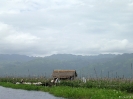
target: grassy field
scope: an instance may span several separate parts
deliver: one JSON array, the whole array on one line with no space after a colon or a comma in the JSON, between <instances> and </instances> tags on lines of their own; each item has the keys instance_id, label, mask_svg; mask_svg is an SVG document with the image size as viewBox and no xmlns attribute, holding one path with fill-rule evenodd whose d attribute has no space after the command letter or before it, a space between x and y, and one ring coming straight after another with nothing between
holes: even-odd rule
<instances>
[{"instance_id":1,"label":"grassy field","mask_svg":"<svg viewBox=\"0 0 133 99\"><path fill-rule=\"evenodd\" d=\"M70 80L66 81L62 81L58 84L55 86L56 85L51 86L40 86L30 85L20 84L18 85L14 83L22 81L20 80L23 79L24 81L25 82L32 82L30 83L37 82L41 82L45 85L45 83L50 83L50 79L39 78L15 78L9 77L7 78L0 78L0 85L6 87L14 88L16 89L33 90L40 91L49 92L49 93L59 97L63 97L71 99L133 99L133 80L129 79L90 79L85 83L84 83L80 80L79 79L71 81Z\"/></svg>"},{"instance_id":2,"label":"grassy field","mask_svg":"<svg viewBox=\"0 0 133 99\"><path fill-rule=\"evenodd\" d=\"M52 90L51 88L49 92L52 94L56 95L57 96L66 97L64 98L79 99L120 99L118 98L122 97L126 96L126 93L120 91L107 89L103 89L91 88L92 89L84 88L74 88L66 86L60 86L56 87L53 87Z\"/></svg>"},{"instance_id":3,"label":"grassy field","mask_svg":"<svg viewBox=\"0 0 133 99\"><path fill-rule=\"evenodd\" d=\"M62 81L60 84L60 86L64 86L77 87L88 88L92 88L107 89L111 89L118 90L130 93L133 93L133 81L129 79L91 79L89 80L85 83L84 84L81 80L67 81Z\"/></svg>"},{"instance_id":4,"label":"grassy field","mask_svg":"<svg viewBox=\"0 0 133 99\"><path fill-rule=\"evenodd\" d=\"M0 82L0 86L8 87L17 89L32 90L40 91L49 92L49 93L54 95L58 97L62 97L70 99L133 99L133 95L130 93L128 93L126 92L113 89L99 88L93 88L73 87L61 85L59 86L53 86L49 87L47 86L43 86L27 85L21 84L17 85L9 82Z\"/></svg>"}]
</instances>

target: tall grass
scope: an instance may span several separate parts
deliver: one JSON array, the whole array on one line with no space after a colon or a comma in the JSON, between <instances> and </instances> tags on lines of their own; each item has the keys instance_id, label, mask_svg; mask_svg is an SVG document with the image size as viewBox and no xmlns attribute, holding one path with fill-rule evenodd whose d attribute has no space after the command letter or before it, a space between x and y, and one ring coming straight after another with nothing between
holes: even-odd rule
<instances>
[{"instance_id":1,"label":"tall grass","mask_svg":"<svg viewBox=\"0 0 133 99\"><path fill-rule=\"evenodd\" d=\"M17 85L12 83L19 81L18 82L23 78L0 78L0 85L5 87L9 87L17 89L33 90L42 91L48 92L54 95L59 97L63 97L73 99L126 99L133 99L133 95L128 93L132 93L133 91L133 81L128 79L90 79L85 83L84 84L81 80L77 80L69 81L71 80L65 81L61 81L61 83L57 84L57 86L54 85L50 87L43 86L27 85L21 84ZM24 78L23 77L24 81L31 82L35 82L39 81L43 82L48 81L50 80L34 78L27 79L29 78Z\"/></svg>"},{"instance_id":2,"label":"tall grass","mask_svg":"<svg viewBox=\"0 0 133 99\"><path fill-rule=\"evenodd\" d=\"M21 78L23 77L15 77L17 78L13 77L1 77L0 80L0 82L9 82L14 83L22 81L21 80L22 78L24 82L32 82L30 83L37 82L43 82L41 83L49 82L51 80L49 79L48 79L40 77L30 77L32 78L27 77L23 78L25 77Z\"/></svg>"},{"instance_id":3,"label":"tall grass","mask_svg":"<svg viewBox=\"0 0 133 99\"><path fill-rule=\"evenodd\" d=\"M117 90L105 89L91 88L92 89L84 88L74 88L66 86L60 86L56 87L53 87L50 91L50 93L55 95L57 96L61 96L66 98L77 99L118 99L118 98L123 96L127 93L124 92L118 91Z\"/></svg>"},{"instance_id":4,"label":"tall grass","mask_svg":"<svg viewBox=\"0 0 133 99\"><path fill-rule=\"evenodd\" d=\"M88 88L92 88L107 89L112 89L124 91L129 92L131 92L129 93L133 92L133 81L131 80L117 79L91 79L89 80L85 83L83 83L83 82L79 80L69 81L70 80L66 81L62 81L60 84L60 86L64 86L77 87Z\"/></svg>"},{"instance_id":5,"label":"tall grass","mask_svg":"<svg viewBox=\"0 0 133 99\"><path fill-rule=\"evenodd\" d=\"M119 97L129 96L126 92L116 91L118 90L106 89L90 88L73 87L65 86L58 86L46 87L42 86L26 85L21 84L19 85L14 84L7 82L9 83L0 82L0 85L5 87L9 87L17 89L35 90L49 92L49 93L54 95L58 97L62 97L72 99L119 99Z\"/></svg>"},{"instance_id":6,"label":"tall grass","mask_svg":"<svg viewBox=\"0 0 133 99\"><path fill-rule=\"evenodd\" d=\"M86 83L83 83L81 80L77 79L78 80L74 80L70 81L71 80L65 81L61 81L61 83L57 85L60 86L64 86L75 87L90 88L99 88L103 89L104 88L108 89L112 89L124 91L129 92L133 92L133 80L129 79L88 79ZM38 82L38 81L43 83L46 84L44 83L49 83L50 81L50 79L39 78L13 78L10 77L6 78L0 78L0 82L12 82L10 83L20 82L21 80L22 79L26 82L32 82L30 83L34 82Z\"/></svg>"}]
</instances>

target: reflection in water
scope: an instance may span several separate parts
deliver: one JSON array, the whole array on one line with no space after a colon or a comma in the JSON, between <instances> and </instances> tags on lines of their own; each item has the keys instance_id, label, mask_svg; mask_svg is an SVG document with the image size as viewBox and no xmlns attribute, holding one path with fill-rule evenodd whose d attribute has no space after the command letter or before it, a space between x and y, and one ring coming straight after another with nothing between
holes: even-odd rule
<instances>
[{"instance_id":1,"label":"reflection in water","mask_svg":"<svg viewBox=\"0 0 133 99\"><path fill-rule=\"evenodd\" d=\"M6 88L0 86L0 99L64 99L62 98L55 97L49 94L49 93L37 91L31 91L21 90L17 89L16 91L16 89Z\"/></svg>"}]
</instances>

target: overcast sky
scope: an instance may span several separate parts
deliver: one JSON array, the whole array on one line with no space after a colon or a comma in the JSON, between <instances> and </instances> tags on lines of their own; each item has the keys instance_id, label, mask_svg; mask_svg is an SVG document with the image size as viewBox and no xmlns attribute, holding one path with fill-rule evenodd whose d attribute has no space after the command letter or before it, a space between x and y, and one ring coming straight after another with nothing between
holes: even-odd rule
<instances>
[{"instance_id":1,"label":"overcast sky","mask_svg":"<svg viewBox=\"0 0 133 99\"><path fill-rule=\"evenodd\" d=\"M20 54L32 56L45 56L55 54L68 54L85 55L89 55L104 54L111 53L115 54L122 53L133 53L133 0L0 0L0 54Z\"/></svg>"}]
</instances>

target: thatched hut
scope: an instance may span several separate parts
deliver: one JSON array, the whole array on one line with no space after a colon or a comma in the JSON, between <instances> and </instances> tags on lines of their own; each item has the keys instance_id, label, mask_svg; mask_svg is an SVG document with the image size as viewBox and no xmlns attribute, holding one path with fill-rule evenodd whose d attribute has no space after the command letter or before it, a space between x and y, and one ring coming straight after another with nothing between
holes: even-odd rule
<instances>
[{"instance_id":1,"label":"thatched hut","mask_svg":"<svg viewBox=\"0 0 133 99\"><path fill-rule=\"evenodd\" d=\"M72 80L76 78L74 77L78 77L77 76L76 70L53 70L53 72L52 76L54 79L58 78L64 80L68 79Z\"/></svg>"}]
</instances>

